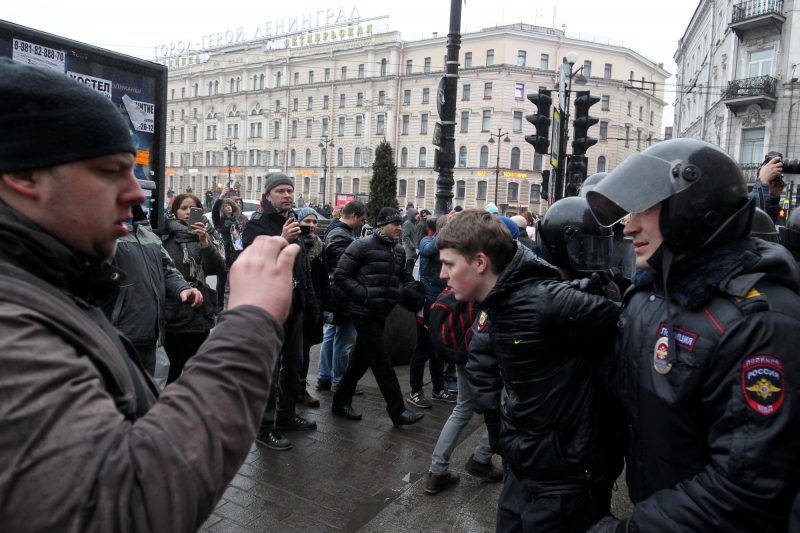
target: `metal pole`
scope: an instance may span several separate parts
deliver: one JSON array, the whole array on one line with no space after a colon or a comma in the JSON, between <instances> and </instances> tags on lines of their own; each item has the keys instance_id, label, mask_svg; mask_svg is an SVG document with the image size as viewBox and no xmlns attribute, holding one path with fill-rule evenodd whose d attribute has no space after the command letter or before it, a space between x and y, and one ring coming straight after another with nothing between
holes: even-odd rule
<instances>
[{"instance_id":1,"label":"metal pole","mask_svg":"<svg viewBox=\"0 0 800 533\"><path fill-rule=\"evenodd\" d=\"M501 128L498 128L497 141L496 171L495 187L494 194L494 201L496 207L498 200L499 176L499 170L500 142L501 134L500 136Z\"/></svg>"},{"instance_id":2,"label":"metal pole","mask_svg":"<svg viewBox=\"0 0 800 533\"><path fill-rule=\"evenodd\" d=\"M455 165L455 124L459 54L461 39L460 29L461 17L461 4L463 0L451 0L450 7L450 19L447 46L446 69L444 85L444 103L441 114L442 134L442 140L436 196L434 214L438 216L448 213L452 205L454 180L453 175L453 169Z\"/></svg>"},{"instance_id":3,"label":"metal pole","mask_svg":"<svg viewBox=\"0 0 800 533\"><path fill-rule=\"evenodd\" d=\"M322 205L324 207L326 201L327 181L327 170L328 166L327 149L327 139L325 146L323 149L324 164L323 177Z\"/></svg>"}]
</instances>

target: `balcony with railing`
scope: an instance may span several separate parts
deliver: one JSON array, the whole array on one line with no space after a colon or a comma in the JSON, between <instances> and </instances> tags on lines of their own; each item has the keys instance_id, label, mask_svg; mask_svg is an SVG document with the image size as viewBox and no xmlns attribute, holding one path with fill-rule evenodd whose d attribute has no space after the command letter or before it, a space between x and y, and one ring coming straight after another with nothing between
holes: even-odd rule
<instances>
[{"instance_id":1,"label":"balcony with railing","mask_svg":"<svg viewBox=\"0 0 800 533\"><path fill-rule=\"evenodd\" d=\"M753 184L757 181L758 177L758 169L760 165L757 163L746 163L738 165L743 174L746 182L749 185Z\"/></svg>"},{"instance_id":2,"label":"balcony with railing","mask_svg":"<svg viewBox=\"0 0 800 533\"><path fill-rule=\"evenodd\" d=\"M770 76L760 76L736 80L729 82L727 88L723 93L723 99L726 106L736 115L741 111L746 110L750 105L757 104L763 109L775 110L776 97L777 79Z\"/></svg>"},{"instance_id":3,"label":"balcony with railing","mask_svg":"<svg viewBox=\"0 0 800 533\"><path fill-rule=\"evenodd\" d=\"M737 35L740 40L743 40L745 32L762 29L770 29L779 33L786 18L783 14L783 0L747 0L733 6L732 10L731 21L729 26Z\"/></svg>"}]
</instances>

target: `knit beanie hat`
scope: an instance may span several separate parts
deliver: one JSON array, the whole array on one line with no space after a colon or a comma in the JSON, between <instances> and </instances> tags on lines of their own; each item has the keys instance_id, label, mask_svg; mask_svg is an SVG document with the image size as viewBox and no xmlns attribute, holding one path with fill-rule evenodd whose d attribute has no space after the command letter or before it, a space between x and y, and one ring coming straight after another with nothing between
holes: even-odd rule
<instances>
[{"instance_id":1,"label":"knit beanie hat","mask_svg":"<svg viewBox=\"0 0 800 533\"><path fill-rule=\"evenodd\" d=\"M0 58L0 171L8 172L46 168L57 165L120 153L137 154L128 122L117 107L103 94L72 79L63 73L15 62L5 58Z\"/></svg>"},{"instance_id":2,"label":"knit beanie hat","mask_svg":"<svg viewBox=\"0 0 800 533\"><path fill-rule=\"evenodd\" d=\"M485 211L490 212L488 213L494 214L498 213L499 209L498 208L494 203L490 202L485 207Z\"/></svg>"},{"instance_id":3,"label":"knit beanie hat","mask_svg":"<svg viewBox=\"0 0 800 533\"><path fill-rule=\"evenodd\" d=\"M315 209L308 207L304 207L295 210L296 218L298 222L304 219L310 215L312 215L318 219L319 219L319 215Z\"/></svg>"},{"instance_id":4,"label":"knit beanie hat","mask_svg":"<svg viewBox=\"0 0 800 533\"><path fill-rule=\"evenodd\" d=\"M526 219L522 216L520 215L516 215L511 217L511 221L512 219L517 225L520 230L528 228L527 227L527 223Z\"/></svg>"},{"instance_id":5,"label":"knit beanie hat","mask_svg":"<svg viewBox=\"0 0 800 533\"><path fill-rule=\"evenodd\" d=\"M380 210L378 215L377 222L377 226L383 226L387 224L398 222L402 222L403 220L402 216L398 210L394 208L390 207L385 207Z\"/></svg>"},{"instance_id":6,"label":"knit beanie hat","mask_svg":"<svg viewBox=\"0 0 800 533\"><path fill-rule=\"evenodd\" d=\"M281 172L274 172L266 174L265 186L264 190L267 195L273 188L274 188L280 185L291 185L294 189L294 180L287 175Z\"/></svg>"},{"instance_id":7,"label":"knit beanie hat","mask_svg":"<svg viewBox=\"0 0 800 533\"><path fill-rule=\"evenodd\" d=\"M520 230L516 223L511 218L504 216L497 216L498 219L505 224L511 234L512 238L516 240L519 236Z\"/></svg>"}]
</instances>

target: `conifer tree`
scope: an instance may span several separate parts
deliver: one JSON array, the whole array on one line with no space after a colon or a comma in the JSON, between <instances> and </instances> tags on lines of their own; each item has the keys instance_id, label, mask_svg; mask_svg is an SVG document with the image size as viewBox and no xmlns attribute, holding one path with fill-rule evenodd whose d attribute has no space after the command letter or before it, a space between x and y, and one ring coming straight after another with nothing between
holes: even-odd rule
<instances>
[{"instance_id":1,"label":"conifer tree","mask_svg":"<svg viewBox=\"0 0 800 533\"><path fill-rule=\"evenodd\" d=\"M369 225L376 226L378 213L384 207L399 208L396 196L397 186L397 167L395 166L392 146L384 139L376 148L375 157L372 167L373 173L370 183L370 190L367 211Z\"/></svg>"}]
</instances>

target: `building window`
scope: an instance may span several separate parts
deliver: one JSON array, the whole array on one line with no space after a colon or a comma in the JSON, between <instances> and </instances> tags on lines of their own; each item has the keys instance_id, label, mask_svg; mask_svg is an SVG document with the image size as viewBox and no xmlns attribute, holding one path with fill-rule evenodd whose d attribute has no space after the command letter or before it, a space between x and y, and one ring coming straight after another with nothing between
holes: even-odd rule
<instances>
[{"instance_id":1,"label":"building window","mask_svg":"<svg viewBox=\"0 0 800 533\"><path fill-rule=\"evenodd\" d=\"M338 136L344 136L345 134L345 117L341 115L338 119Z\"/></svg>"},{"instance_id":2,"label":"building window","mask_svg":"<svg viewBox=\"0 0 800 533\"><path fill-rule=\"evenodd\" d=\"M624 147L629 147L630 131L630 126L626 124L625 129Z\"/></svg>"},{"instance_id":3,"label":"building window","mask_svg":"<svg viewBox=\"0 0 800 533\"><path fill-rule=\"evenodd\" d=\"M489 153L488 146L484 145L483 145L480 150L479 168L488 168L488 161Z\"/></svg>"},{"instance_id":4,"label":"building window","mask_svg":"<svg viewBox=\"0 0 800 533\"><path fill-rule=\"evenodd\" d=\"M583 67L583 71L582 73L584 77L588 78L591 76L591 72L592 62L588 60L585 60L584 63Z\"/></svg>"},{"instance_id":5,"label":"building window","mask_svg":"<svg viewBox=\"0 0 800 533\"><path fill-rule=\"evenodd\" d=\"M325 110L329 109L329 97L328 95L324 95L323 98L323 110Z\"/></svg>"},{"instance_id":6,"label":"building window","mask_svg":"<svg viewBox=\"0 0 800 533\"><path fill-rule=\"evenodd\" d=\"M469 111L462 111L461 113L460 130L461 133L468 133L469 125Z\"/></svg>"},{"instance_id":7,"label":"building window","mask_svg":"<svg viewBox=\"0 0 800 533\"><path fill-rule=\"evenodd\" d=\"M531 184L529 200L530 203L539 203L541 200L541 184Z\"/></svg>"},{"instance_id":8,"label":"building window","mask_svg":"<svg viewBox=\"0 0 800 533\"><path fill-rule=\"evenodd\" d=\"M380 64L380 76L386 76L387 74L387 67L388 63L386 58L382 58Z\"/></svg>"},{"instance_id":9,"label":"building window","mask_svg":"<svg viewBox=\"0 0 800 533\"><path fill-rule=\"evenodd\" d=\"M472 52L466 52L465 55L464 64L464 68L472 68Z\"/></svg>"},{"instance_id":10,"label":"building window","mask_svg":"<svg viewBox=\"0 0 800 533\"><path fill-rule=\"evenodd\" d=\"M384 105L385 103L385 92L384 90L380 90L378 94L378 105Z\"/></svg>"},{"instance_id":11,"label":"building window","mask_svg":"<svg viewBox=\"0 0 800 533\"><path fill-rule=\"evenodd\" d=\"M462 100L464 101L468 101L470 100L471 88L470 84L465 84L463 85L462 94Z\"/></svg>"},{"instance_id":12,"label":"building window","mask_svg":"<svg viewBox=\"0 0 800 533\"><path fill-rule=\"evenodd\" d=\"M329 122L327 117L323 117L322 119L321 128L321 135L324 136L328 135L328 126Z\"/></svg>"},{"instance_id":13,"label":"building window","mask_svg":"<svg viewBox=\"0 0 800 533\"><path fill-rule=\"evenodd\" d=\"M491 82L486 82L484 85L484 99L491 99L492 97L492 89L493 83Z\"/></svg>"},{"instance_id":14,"label":"building window","mask_svg":"<svg viewBox=\"0 0 800 533\"><path fill-rule=\"evenodd\" d=\"M484 110L482 114L482 126L481 131L486 132L490 131L491 127L491 110Z\"/></svg>"},{"instance_id":15,"label":"building window","mask_svg":"<svg viewBox=\"0 0 800 533\"><path fill-rule=\"evenodd\" d=\"M299 77L299 72L295 72L293 76L294 82L293 80L293 85L298 85L300 84Z\"/></svg>"},{"instance_id":16,"label":"building window","mask_svg":"<svg viewBox=\"0 0 800 533\"><path fill-rule=\"evenodd\" d=\"M608 134L608 124L610 124L606 121L600 121L599 124L599 140L603 140L603 141L607 140Z\"/></svg>"},{"instance_id":17,"label":"building window","mask_svg":"<svg viewBox=\"0 0 800 533\"><path fill-rule=\"evenodd\" d=\"M308 82L309 84L313 84L314 82L314 72L315 71L312 70L308 71Z\"/></svg>"},{"instance_id":18,"label":"building window","mask_svg":"<svg viewBox=\"0 0 800 533\"><path fill-rule=\"evenodd\" d=\"M651 111L650 114L650 125L654 125L654 111Z\"/></svg>"},{"instance_id":19,"label":"building window","mask_svg":"<svg viewBox=\"0 0 800 533\"><path fill-rule=\"evenodd\" d=\"M643 106L640 106L639 109L639 120L642 121L643 121Z\"/></svg>"},{"instance_id":20,"label":"building window","mask_svg":"<svg viewBox=\"0 0 800 533\"><path fill-rule=\"evenodd\" d=\"M294 167L296 166L296 153L295 149L291 149L290 151L290 155L289 166Z\"/></svg>"},{"instance_id":21,"label":"building window","mask_svg":"<svg viewBox=\"0 0 800 533\"><path fill-rule=\"evenodd\" d=\"M340 167L344 165L344 153L343 148L338 148L337 153L337 166L341 166Z\"/></svg>"},{"instance_id":22,"label":"building window","mask_svg":"<svg viewBox=\"0 0 800 533\"><path fill-rule=\"evenodd\" d=\"M276 73L276 88L278 88L282 87L282 71L281 73L280 71Z\"/></svg>"},{"instance_id":23,"label":"building window","mask_svg":"<svg viewBox=\"0 0 800 533\"><path fill-rule=\"evenodd\" d=\"M430 89L428 88L423 88L422 93L422 104L429 104Z\"/></svg>"},{"instance_id":24,"label":"building window","mask_svg":"<svg viewBox=\"0 0 800 533\"><path fill-rule=\"evenodd\" d=\"M523 100L525 95L525 87L524 83L515 83L515 99L518 100Z\"/></svg>"},{"instance_id":25,"label":"building window","mask_svg":"<svg viewBox=\"0 0 800 533\"><path fill-rule=\"evenodd\" d=\"M340 194L343 192L343 181L341 177L337 177L336 179L335 177L335 193Z\"/></svg>"},{"instance_id":26,"label":"building window","mask_svg":"<svg viewBox=\"0 0 800 533\"><path fill-rule=\"evenodd\" d=\"M540 57L540 69L543 70L549 70L549 54L544 54L543 52Z\"/></svg>"},{"instance_id":27,"label":"building window","mask_svg":"<svg viewBox=\"0 0 800 533\"><path fill-rule=\"evenodd\" d=\"M604 111L609 111L610 109L610 96L608 95L602 95L601 98L601 110Z\"/></svg>"},{"instance_id":28,"label":"building window","mask_svg":"<svg viewBox=\"0 0 800 533\"><path fill-rule=\"evenodd\" d=\"M305 151L304 164L306 167L311 166L311 150L307 148Z\"/></svg>"},{"instance_id":29,"label":"building window","mask_svg":"<svg viewBox=\"0 0 800 533\"><path fill-rule=\"evenodd\" d=\"M487 195L487 181L477 181L476 200L485 200Z\"/></svg>"},{"instance_id":30,"label":"building window","mask_svg":"<svg viewBox=\"0 0 800 533\"><path fill-rule=\"evenodd\" d=\"M358 71L357 75L358 79L363 79L365 75L365 68L364 64L359 64L358 67Z\"/></svg>"},{"instance_id":31,"label":"building window","mask_svg":"<svg viewBox=\"0 0 800 533\"><path fill-rule=\"evenodd\" d=\"M407 60L406 63L406 69L405 71L406 75L411 75L413 72L413 60Z\"/></svg>"},{"instance_id":32,"label":"building window","mask_svg":"<svg viewBox=\"0 0 800 533\"><path fill-rule=\"evenodd\" d=\"M515 147L511 149L510 167L511 169L518 170L520 167L520 159L521 153L519 147Z\"/></svg>"},{"instance_id":33,"label":"building window","mask_svg":"<svg viewBox=\"0 0 800 533\"><path fill-rule=\"evenodd\" d=\"M461 146L459 150L458 161L458 166L464 169L467 165L467 149L465 146Z\"/></svg>"},{"instance_id":34,"label":"building window","mask_svg":"<svg viewBox=\"0 0 800 533\"><path fill-rule=\"evenodd\" d=\"M376 127L376 134L379 135L384 135L385 133L385 115L381 114L379 114L378 116L377 114Z\"/></svg>"},{"instance_id":35,"label":"building window","mask_svg":"<svg viewBox=\"0 0 800 533\"><path fill-rule=\"evenodd\" d=\"M411 90L409 89L405 89L403 95L403 105L410 105L411 101Z\"/></svg>"},{"instance_id":36,"label":"building window","mask_svg":"<svg viewBox=\"0 0 800 533\"><path fill-rule=\"evenodd\" d=\"M629 101L627 103L627 115L630 116L631 116L632 110L632 103L633 102Z\"/></svg>"},{"instance_id":37,"label":"building window","mask_svg":"<svg viewBox=\"0 0 800 533\"><path fill-rule=\"evenodd\" d=\"M543 159L542 154L536 153L534 153L533 160L533 170L536 171L541 172L543 166L542 163Z\"/></svg>"},{"instance_id":38,"label":"building window","mask_svg":"<svg viewBox=\"0 0 800 533\"><path fill-rule=\"evenodd\" d=\"M358 92L357 95L357 99L356 106L358 107L362 107L363 105L363 94L362 92Z\"/></svg>"},{"instance_id":39,"label":"building window","mask_svg":"<svg viewBox=\"0 0 800 533\"><path fill-rule=\"evenodd\" d=\"M303 184L303 193L306 194L310 193L310 184L311 180L310 177L304 177Z\"/></svg>"},{"instance_id":40,"label":"building window","mask_svg":"<svg viewBox=\"0 0 800 533\"><path fill-rule=\"evenodd\" d=\"M360 167L361 165L361 159L362 153L361 149L357 147L354 150L353 166L356 167Z\"/></svg>"},{"instance_id":41,"label":"building window","mask_svg":"<svg viewBox=\"0 0 800 533\"><path fill-rule=\"evenodd\" d=\"M428 133L428 115L429 114L423 113L421 114L420 115L420 134L424 135Z\"/></svg>"},{"instance_id":42,"label":"building window","mask_svg":"<svg viewBox=\"0 0 800 533\"><path fill-rule=\"evenodd\" d=\"M605 156L599 156L597 160L597 172L606 172L606 160Z\"/></svg>"},{"instance_id":43,"label":"building window","mask_svg":"<svg viewBox=\"0 0 800 533\"><path fill-rule=\"evenodd\" d=\"M397 192L398 197L406 197L407 193L407 183L405 179L401 179L399 180L398 181L398 194Z\"/></svg>"},{"instance_id":44,"label":"building window","mask_svg":"<svg viewBox=\"0 0 800 533\"><path fill-rule=\"evenodd\" d=\"M464 199L465 197L466 187L466 183L464 180L460 180L456 182L455 194L455 198L458 199Z\"/></svg>"},{"instance_id":45,"label":"building window","mask_svg":"<svg viewBox=\"0 0 800 533\"><path fill-rule=\"evenodd\" d=\"M408 150L405 146L401 149L400 158L400 167L408 167Z\"/></svg>"},{"instance_id":46,"label":"building window","mask_svg":"<svg viewBox=\"0 0 800 533\"><path fill-rule=\"evenodd\" d=\"M606 63L604 69L604 78L607 79L611 79L612 77L612 65L608 63Z\"/></svg>"},{"instance_id":47,"label":"building window","mask_svg":"<svg viewBox=\"0 0 800 533\"><path fill-rule=\"evenodd\" d=\"M292 120L291 125L291 137L296 139L297 135L298 125L298 121L296 120Z\"/></svg>"},{"instance_id":48,"label":"building window","mask_svg":"<svg viewBox=\"0 0 800 533\"><path fill-rule=\"evenodd\" d=\"M522 132L522 125L523 111L514 111L513 114L512 128L514 132Z\"/></svg>"},{"instance_id":49,"label":"building window","mask_svg":"<svg viewBox=\"0 0 800 533\"><path fill-rule=\"evenodd\" d=\"M431 59L430 57L426 57L425 59L424 57L424 68L423 70L424 74L430 74L431 68Z\"/></svg>"},{"instance_id":50,"label":"building window","mask_svg":"<svg viewBox=\"0 0 800 533\"><path fill-rule=\"evenodd\" d=\"M357 195L360 191L360 179L358 178L353 178L352 183L352 193Z\"/></svg>"},{"instance_id":51,"label":"building window","mask_svg":"<svg viewBox=\"0 0 800 533\"><path fill-rule=\"evenodd\" d=\"M340 93L340 99L339 108L344 108L346 105L346 94L344 93Z\"/></svg>"},{"instance_id":52,"label":"building window","mask_svg":"<svg viewBox=\"0 0 800 533\"><path fill-rule=\"evenodd\" d=\"M507 202L511 203L512 202L518 202L519 188L519 183L515 182L510 182L512 183L508 183L507 190Z\"/></svg>"},{"instance_id":53,"label":"building window","mask_svg":"<svg viewBox=\"0 0 800 533\"><path fill-rule=\"evenodd\" d=\"M424 198L425 196L425 189L426 181L423 179L419 179L418 181L417 179L416 196L419 198Z\"/></svg>"},{"instance_id":54,"label":"building window","mask_svg":"<svg viewBox=\"0 0 800 533\"><path fill-rule=\"evenodd\" d=\"M324 71L324 81L326 82L330 82L331 80L331 69L329 68L325 68Z\"/></svg>"},{"instance_id":55,"label":"building window","mask_svg":"<svg viewBox=\"0 0 800 533\"><path fill-rule=\"evenodd\" d=\"M418 167L422 168L426 168L427 158L427 151L425 147L421 147L419 150L418 165Z\"/></svg>"},{"instance_id":56,"label":"building window","mask_svg":"<svg viewBox=\"0 0 800 533\"><path fill-rule=\"evenodd\" d=\"M357 117L356 115L355 132L355 136L359 136L363 135L363 117L362 115L358 115Z\"/></svg>"},{"instance_id":57,"label":"building window","mask_svg":"<svg viewBox=\"0 0 800 533\"><path fill-rule=\"evenodd\" d=\"M486 66L490 66L494 65L494 50L492 49L488 49L486 53Z\"/></svg>"},{"instance_id":58,"label":"building window","mask_svg":"<svg viewBox=\"0 0 800 533\"><path fill-rule=\"evenodd\" d=\"M773 50L769 49L749 53L748 71L749 77L755 77L771 75L772 73L772 66Z\"/></svg>"},{"instance_id":59,"label":"building window","mask_svg":"<svg viewBox=\"0 0 800 533\"><path fill-rule=\"evenodd\" d=\"M523 68L526 64L526 55L527 55L525 50L518 50L517 61L517 66L523 66Z\"/></svg>"},{"instance_id":60,"label":"building window","mask_svg":"<svg viewBox=\"0 0 800 533\"><path fill-rule=\"evenodd\" d=\"M347 68L346 66L342 66L340 70L340 80L342 81L346 81L347 79Z\"/></svg>"},{"instance_id":61,"label":"building window","mask_svg":"<svg viewBox=\"0 0 800 533\"><path fill-rule=\"evenodd\" d=\"M309 138L312 136L313 124L313 119L307 119L306 122L306 137Z\"/></svg>"},{"instance_id":62,"label":"building window","mask_svg":"<svg viewBox=\"0 0 800 533\"><path fill-rule=\"evenodd\" d=\"M407 135L409 134L410 122L410 115L403 115L402 117L401 134L403 135Z\"/></svg>"}]
</instances>

